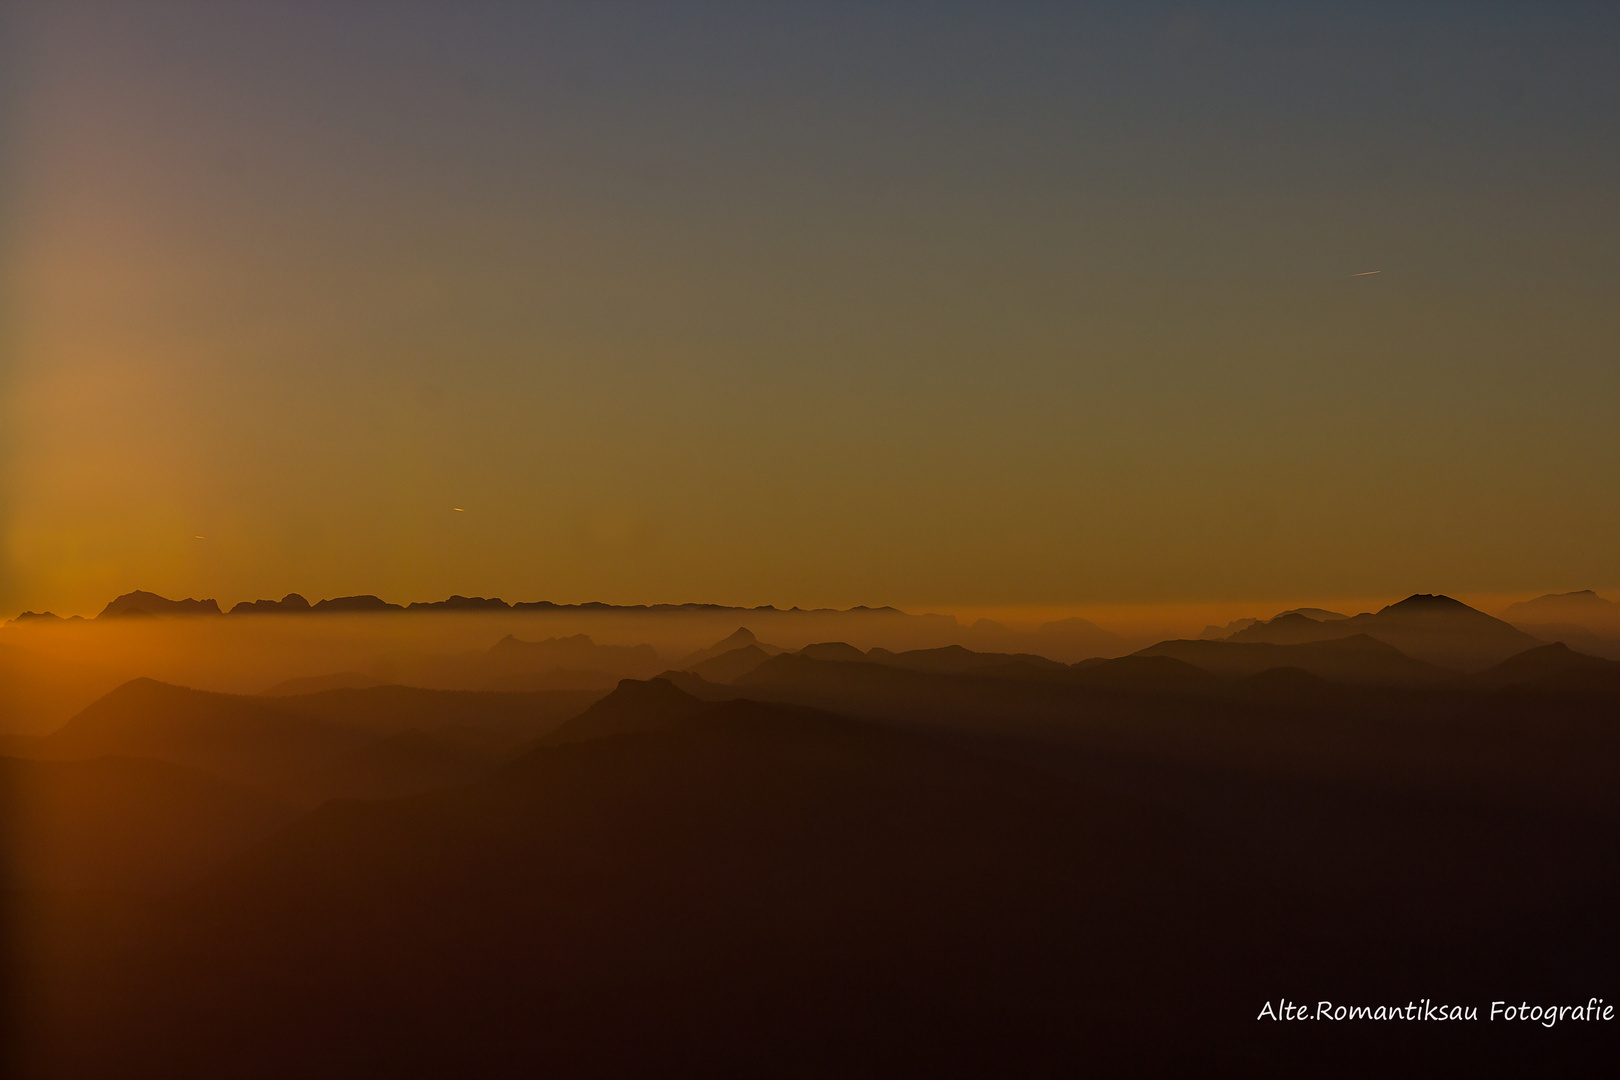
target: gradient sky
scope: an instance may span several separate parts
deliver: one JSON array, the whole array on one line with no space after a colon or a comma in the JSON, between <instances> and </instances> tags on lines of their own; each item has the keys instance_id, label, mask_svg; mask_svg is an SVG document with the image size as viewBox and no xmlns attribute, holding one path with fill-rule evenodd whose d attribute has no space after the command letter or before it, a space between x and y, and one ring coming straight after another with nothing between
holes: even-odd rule
<instances>
[{"instance_id":1,"label":"gradient sky","mask_svg":"<svg viewBox=\"0 0 1620 1080\"><path fill-rule=\"evenodd\" d=\"M53 3L5 8L4 299L0 610L92 611L129 588L222 599L373 592L401 601L473 593L523 599L980 607L1557 590L1620 585L1615 542L1620 519L1620 6L1536 4L1147 5L887 4Z\"/></svg>"}]
</instances>

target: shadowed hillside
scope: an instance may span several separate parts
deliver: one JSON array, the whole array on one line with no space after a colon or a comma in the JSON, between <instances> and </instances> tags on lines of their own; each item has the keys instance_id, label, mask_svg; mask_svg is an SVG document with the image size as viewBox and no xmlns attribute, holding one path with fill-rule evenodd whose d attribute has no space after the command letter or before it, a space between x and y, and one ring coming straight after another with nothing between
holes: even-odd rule
<instances>
[{"instance_id":1,"label":"shadowed hillside","mask_svg":"<svg viewBox=\"0 0 1620 1080\"><path fill-rule=\"evenodd\" d=\"M1119 973L1129 953L1089 932L1090 926L1143 927L1213 854L1208 839L1145 808L1098 802L1063 782L925 739L807 712L734 701L659 730L621 734L536 752L475 787L391 803L333 803L150 917L163 928L163 952L136 952L58 985L71 1014L59 1020L65 1062L113 1076L131 1060L169 1076L207 1075L226 1056L243 1076L278 1076L315 1066L307 1047L322 1046L319 1066L403 1076L555 1068L573 1075L843 1067L870 1074L904 1066L987 1067L1006 1059L982 1040L1053 1026L1105 1032L1116 1009L1086 985L1097 963ZM126 979L148 988L139 1002L106 993ZM321 956L321 981L308 982L307 956ZM71 1038L87 1022L101 1034L94 1042ZM1140 929L1130 932L1133 951L1148 943Z\"/></svg>"},{"instance_id":2,"label":"shadowed hillside","mask_svg":"<svg viewBox=\"0 0 1620 1080\"><path fill-rule=\"evenodd\" d=\"M1364 633L1325 640L1311 640L1290 644L1275 644L1243 639L1243 633L1228 641L1203 640L1162 642L1133 655L1144 657L1157 656L1174 657L1220 675L1231 677L1254 675L1272 668L1297 668L1329 681L1394 686L1430 686L1459 681L1458 673L1410 658L1397 649ZM1281 619L1300 618L1304 616L1285 616Z\"/></svg>"},{"instance_id":3,"label":"shadowed hillside","mask_svg":"<svg viewBox=\"0 0 1620 1080\"><path fill-rule=\"evenodd\" d=\"M92 664L56 659L17 646L0 644L0 735L40 735L55 729L97 698L126 681L126 677Z\"/></svg>"},{"instance_id":4,"label":"shadowed hillside","mask_svg":"<svg viewBox=\"0 0 1620 1080\"><path fill-rule=\"evenodd\" d=\"M132 681L95 702L49 736L9 743L10 754L45 760L76 760L113 755L146 758L187 766L306 805L334 796L398 795L466 778L494 766L506 752L564 722L600 695L594 692L476 693L387 686L275 698L209 693L143 679Z\"/></svg>"},{"instance_id":5,"label":"shadowed hillside","mask_svg":"<svg viewBox=\"0 0 1620 1080\"><path fill-rule=\"evenodd\" d=\"M659 678L646 681L625 680L610 694L592 705L581 714L541 738L544 743L550 745L581 742L630 733L668 730L679 726L708 707L708 703L680 689L670 679Z\"/></svg>"},{"instance_id":6,"label":"shadowed hillside","mask_svg":"<svg viewBox=\"0 0 1620 1080\"><path fill-rule=\"evenodd\" d=\"M82 761L28 761L0 757L0 805L6 808L7 887L160 891L179 887L295 817L292 808L265 795L179 765L142 758L98 757Z\"/></svg>"},{"instance_id":7,"label":"shadowed hillside","mask_svg":"<svg viewBox=\"0 0 1620 1080\"><path fill-rule=\"evenodd\" d=\"M1429 995L1486 1002L1506 983L1532 995L1601 993L1620 949L1609 913L1620 892L1609 852L1620 824L1613 715L1522 694L1470 696L1461 716L1425 725L1365 717L1406 691L1381 689L1356 712L1303 725L1297 713L1211 699L1133 696L1137 737L1123 740L1081 712L1063 724L898 729L799 707L736 700L711 706L660 680L626 683L542 746L478 782L396 800L331 802L167 902L114 916L64 907L40 940L77 944L53 963L29 1018L39 1075L171 1076L310 1074L473 1075L813 1074L1048 1075L1081 1063L1109 1074L1188 1075L1214 1058L1248 1070L1291 1062L1358 1073L1396 1048L1406 1064L1572 1066L1607 1032L1490 1030L1463 1043L1416 1027L1349 1043L1333 1028L1286 1033L1253 1021L1261 1002L1282 995L1354 1002ZM959 688L974 679L823 661L847 673ZM1307 675L1277 688L1348 692Z\"/></svg>"}]
</instances>

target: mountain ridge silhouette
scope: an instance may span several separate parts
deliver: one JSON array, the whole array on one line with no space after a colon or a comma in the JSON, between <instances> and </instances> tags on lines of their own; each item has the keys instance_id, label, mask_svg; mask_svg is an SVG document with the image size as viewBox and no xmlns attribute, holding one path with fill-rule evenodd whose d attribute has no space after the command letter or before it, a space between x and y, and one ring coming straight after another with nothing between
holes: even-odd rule
<instances>
[{"instance_id":1,"label":"mountain ridge silhouette","mask_svg":"<svg viewBox=\"0 0 1620 1080\"><path fill-rule=\"evenodd\" d=\"M1293 612L1245 628L1224 639L1229 642L1294 645L1364 634L1394 647L1416 660L1466 671L1480 671L1517 653L1546 643L1507 623L1449 597L1435 594L1415 594L1374 612L1342 619L1318 620Z\"/></svg>"}]
</instances>

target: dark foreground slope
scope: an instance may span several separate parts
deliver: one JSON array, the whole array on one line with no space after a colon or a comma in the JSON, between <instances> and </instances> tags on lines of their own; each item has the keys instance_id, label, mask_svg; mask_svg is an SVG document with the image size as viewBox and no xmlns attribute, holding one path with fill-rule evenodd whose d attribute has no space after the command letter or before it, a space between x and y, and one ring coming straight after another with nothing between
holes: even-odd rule
<instances>
[{"instance_id":1,"label":"dark foreground slope","mask_svg":"<svg viewBox=\"0 0 1620 1080\"><path fill-rule=\"evenodd\" d=\"M1224 855L1208 836L1132 804L1097 799L1060 780L912 735L805 711L732 701L678 726L540 750L483 784L389 803L332 802L199 887L149 912L138 948L110 951L58 976L47 1015L31 1017L44 1074L165 1076L645 1074L771 1074L836 1067L881 1075L912 1068L993 1070L1093 1031L1106 1043L1121 1000L1138 1000L1176 955L1174 942L1205 935L1216 905L1180 902Z\"/></svg>"},{"instance_id":2,"label":"dark foreground slope","mask_svg":"<svg viewBox=\"0 0 1620 1080\"><path fill-rule=\"evenodd\" d=\"M69 762L0 759L0 840L4 845L3 877L8 886L29 889L93 889L161 891L185 884L294 818L293 809L264 795L186 767L144 758L103 757Z\"/></svg>"},{"instance_id":3,"label":"dark foreground slope","mask_svg":"<svg viewBox=\"0 0 1620 1080\"><path fill-rule=\"evenodd\" d=\"M1119 691L1089 701L1118 715L1025 726L998 740L990 723L954 728L976 751L927 732L742 700L707 706L668 684L626 684L566 736L473 785L390 801L329 803L194 888L142 909L65 909L37 943L49 953L23 1024L31 1073L44 1076L937 1075L1206 1075L1222 1067L1251 1073L1478 1074L1485 1068L1578 1072L1614 1054L1615 1025L1275 1024L1254 1020L1264 1001L1388 1003L1617 1000L1616 737L1604 704L1507 693L1500 709L1427 726L1327 716L1313 735L1297 701L1243 719L1232 702L1153 696L1127 741ZM1285 678L1281 689L1311 695L1334 690ZM1353 768L1323 764L1358 746ZM1523 735L1537 724L1545 753Z\"/></svg>"}]
</instances>

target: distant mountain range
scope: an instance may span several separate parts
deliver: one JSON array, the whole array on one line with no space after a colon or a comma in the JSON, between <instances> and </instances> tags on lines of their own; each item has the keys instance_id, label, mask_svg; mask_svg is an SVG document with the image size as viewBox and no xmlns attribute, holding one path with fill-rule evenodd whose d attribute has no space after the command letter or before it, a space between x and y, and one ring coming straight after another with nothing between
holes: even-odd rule
<instances>
[{"instance_id":1,"label":"distant mountain range","mask_svg":"<svg viewBox=\"0 0 1620 1080\"><path fill-rule=\"evenodd\" d=\"M1418 593L1376 612L1345 618L1318 619L1295 611L1242 629L1225 640L1236 643L1297 644L1366 635L1425 662L1466 671L1478 670L1546 642L1449 597Z\"/></svg>"},{"instance_id":2,"label":"distant mountain range","mask_svg":"<svg viewBox=\"0 0 1620 1080\"><path fill-rule=\"evenodd\" d=\"M1134 655L1141 656L1173 657L1223 677L1244 677L1279 668L1298 669L1330 682L1402 686L1433 685L1453 681L1457 673L1410 657L1393 646L1363 633L1337 638L1284 643L1230 639L1222 641L1194 640L1162 642Z\"/></svg>"},{"instance_id":3,"label":"distant mountain range","mask_svg":"<svg viewBox=\"0 0 1620 1080\"><path fill-rule=\"evenodd\" d=\"M136 678L102 697L46 736L11 736L0 741L0 754L42 761L150 759L204 772L231 784L268 793L284 805L308 807L332 797L371 798L399 795L465 779L484 771L513 749L548 732L603 695L598 689L514 693L449 691L397 686L329 690L309 694L275 697L213 693Z\"/></svg>"},{"instance_id":4,"label":"distant mountain range","mask_svg":"<svg viewBox=\"0 0 1620 1080\"><path fill-rule=\"evenodd\" d=\"M666 613L777 611L850 614L869 613L894 615L903 613L892 607L871 608L862 604L848 609L803 609L796 607L781 609L769 604L751 608L699 603L636 605L618 605L595 602L576 604L559 604L548 601L507 602L499 598L453 596L441 601L395 604L369 594L323 599L312 604L300 594L290 592L279 601L266 599L240 602L229 609L228 615L286 615L407 612L532 611L581 612ZM208 616L225 614L216 599L169 599L151 592L137 590L118 597L106 605L96 618L168 616ZM53 620L62 618L50 612L29 612L17 616L21 620Z\"/></svg>"},{"instance_id":5,"label":"distant mountain range","mask_svg":"<svg viewBox=\"0 0 1620 1080\"><path fill-rule=\"evenodd\" d=\"M1504 613L1504 618L1520 628L1544 640L1562 641L1579 650L1613 659L1620 659L1620 602L1607 600L1589 589L1575 592L1545 595L1532 600L1511 605Z\"/></svg>"},{"instance_id":6,"label":"distant mountain range","mask_svg":"<svg viewBox=\"0 0 1620 1080\"><path fill-rule=\"evenodd\" d=\"M1577 592L1546 595L1509 606L1497 620L1448 597L1420 593L1375 612L1349 617L1322 609L1302 608L1279 613L1269 619L1240 619L1223 626L1207 626L1199 636L1200 640L1298 643L1363 633L1396 646L1412 656L1442 665L1475 670L1529 647L1530 642L1562 641L1579 650L1612 659L1620 659L1620 602L1608 601L1589 589Z\"/></svg>"},{"instance_id":7,"label":"distant mountain range","mask_svg":"<svg viewBox=\"0 0 1620 1080\"><path fill-rule=\"evenodd\" d=\"M641 606L528 604L474 597L402 606L368 595L309 601L299 595L235 605L227 616L213 599L174 600L139 590L117 598L97 617L112 622L169 616L182 620L230 619L230 626L267 625L244 618L371 612L392 616L448 612L552 612L593 617L668 616L673 637L735 617L780 640L814 641L798 651L805 659L854 661L922 672L968 673L1001 679L1106 680L1163 688L1191 685L1195 675L1242 680L1284 666L1333 683L1399 686L1434 684L1488 669L1516 655L1559 641L1587 656L1620 660L1620 607L1590 591L1540 597L1508 609L1515 622L1497 619L1448 597L1420 593L1375 612L1348 617L1323 609L1303 608L1206 629L1195 641L1162 641L1142 648L1084 620L1069 619L1022 632L982 620L965 628L949 615L909 615L892 607L833 609L740 608L703 604ZM731 686L789 648L760 638L745 627L672 665L647 645L599 645L584 633L532 642L509 635L493 645L457 654L387 651L349 658L326 672L310 665L283 671L266 692L274 697L393 684L445 690L610 690L620 678L646 678L664 671L687 686L694 677L709 685ZM0 643L0 735L49 732L106 691L142 673L54 658L18 639ZM1176 660L1189 669L1114 666L1080 673L1105 658L1119 658L1134 646L1138 659ZM934 647L884 648L894 642ZM605 631L624 640L627 627ZM28 620L55 621L56 616L32 615Z\"/></svg>"},{"instance_id":8,"label":"distant mountain range","mask_svg":"<svg viewBox=\"0 0 1620 1080\"><path fill-rule=\"evenodd\" d=\"M1573 623L1577 624L1602 623L1620 626L1620 602L1607 600L1589 589L1569 593L1545 595L1532 600L1513 604L1503 613L1509 621L1517 624L1526 623L1532 624Z\"/></svg>"},{"instance_id":9,"label":"distant mountain range","mask_svg":"<svg viewBox=\"0 0 1620 1080\"><path fill-rule=\"evenodd\" d=\"M826 706L820 695L831 686L888 699L918 695L924 685L912 675L966 677L976 682L971 694L1014 699L1026 692L1006 686L1012 683L1101 688L1137 693L1218 696L1312 692L1329 684L1397 688L1497 688L1520 685L1569 690L1585 687L1606 693L1620 685L1620 663L1575 651L1561 643L1547 644L1450 598L1420 595L1368 615L1322 621L1294 611L1218 640L1166 640L1125 657L1065 664L1040 655L978 652L959 645L895 652L880 647L864 651L844 642L814 643L794 652L760 644L746 627L689 657L680 668L664 672L661 678L707 701L779 689L812 696L792 699ZM1401 640L1405 651L1385 639ZM965 693L961 683L950 693Z\"/></svg>"},{"instance_id":10,"label":"distant mountain range","mask_svg":"<svg viewBox=\"0 0 1620 1080\"><path fill-rule=\"evenodd\" d=\"M1223 626L1208 626L1197 636L1201 640L1294 644L1364 633L1426 662L1475 671L1537 644L1560 640L1591 654L1620 659L1620 604L1586 590L1540 597L1511 605L1500 620L1443 595L1417 594L1372 613L1349 616L1319 608L1294 608L1265 619L1237 619ZM984 618L963 629L950 615L908 614L892 607L857 606L847 609L760 606L750 608L702 603L622 605L594 602L571 604L454 595L439 601L398 604L367 594L322 599L312 603L300 594L237 603L225 613L215 599L171 599L139 589L111 600L95 619L118 619L168 616L209 617L491 612L647 615L737 615L740 620L751 617L872 615L904 621L979 652L1034 655L1067 663L1098 656L1119 656L1129 648L1121 636L1078 617L1048 622L1033 630L1014 629ZM20 613L15 622L83 621L77 615L66 621L51 612ZM781 649L761 642L740 641L727 648L716 647L707 660L746 644L758 644L767 654ZM689 657L681 666L684 671L699 660Z\"/></svg>"}]
</instances>

